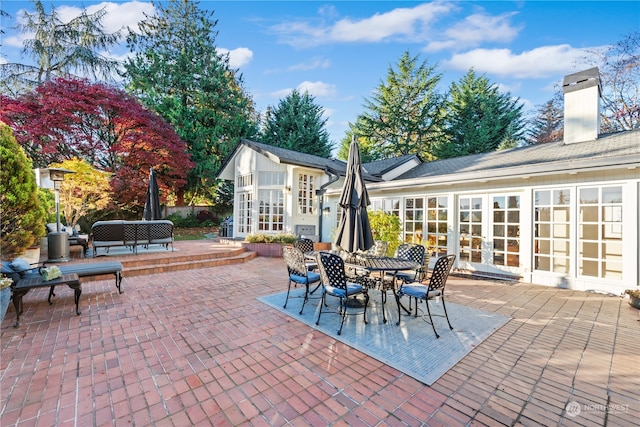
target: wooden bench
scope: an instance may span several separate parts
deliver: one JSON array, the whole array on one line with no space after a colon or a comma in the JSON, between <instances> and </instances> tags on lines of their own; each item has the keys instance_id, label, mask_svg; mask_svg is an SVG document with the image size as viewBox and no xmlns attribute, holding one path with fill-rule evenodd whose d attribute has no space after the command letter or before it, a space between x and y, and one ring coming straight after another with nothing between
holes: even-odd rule
<instances>
[{"instance_id":1,"label":"wooden bench","mask_svg":"<svg viewBox=\"0 0 640 427\"><path fill-rule=\"evenodd\" d=\"M55 295L53 291L56 285L67 285L74 290L74 300L76 308L76 314L80 316L79 306L79 302L82 291L81 283L77 274L64 274L59 278L45 282L40 275L25 278L20 280L12 286L12 294L13 302L16 313L16 322L13 327L18 327L20 324L20 316L23 311L22 297L28 293L31 289L43 287L50 287L48 301L51 305L51 297Z\"/></svg>"}]
</instances>

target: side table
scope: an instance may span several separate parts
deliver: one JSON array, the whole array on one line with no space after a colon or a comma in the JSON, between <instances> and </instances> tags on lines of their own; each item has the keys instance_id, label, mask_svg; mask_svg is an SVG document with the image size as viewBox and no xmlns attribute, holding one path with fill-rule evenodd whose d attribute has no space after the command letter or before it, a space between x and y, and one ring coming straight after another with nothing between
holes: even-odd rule
<instances>
[{"instance_id":1,"label":"side table","mask_svg":"<svg viewBox=\"0 0 640 427\"><path fill-rule=\"evenodd\" d=\"M79 302L82 291L81 284L78 275L74 273L72 274L64 274L59 278L45 282L41 276L19 280L12 288L12 295L14 307L16 311L16 322L13 327L18 327L20 324L20 316L23 311L22 297L28 293L31 289L43 287L50 287L48 301L51 305L51 298L54 294L54 287L60 285L67 285L74 290L74 300L76 308L76 314L80 316L79 306Z\"/></svg>"}]
</instances>

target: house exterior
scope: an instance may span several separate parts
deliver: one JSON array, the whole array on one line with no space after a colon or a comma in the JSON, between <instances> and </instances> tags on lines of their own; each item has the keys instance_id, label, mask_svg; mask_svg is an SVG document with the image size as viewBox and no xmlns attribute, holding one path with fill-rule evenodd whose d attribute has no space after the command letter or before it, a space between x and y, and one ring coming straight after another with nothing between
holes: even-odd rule
<instances>
[{"instance_id":1,"label":"house exterior","mask_svg":"<svg viewBox=\"0 0 640 427\"><path fill-rule=\"evenodd\" d=\"M599 81L597 68L564 77L565 126L564 141L424 163L414 155L365 164L367 187L372 204L369 208L393 212L402 220L404 241L425 244L430 255L457 254L455 270L485 277L514 278L522 281L558 287L621 294L624 290L640 287L640 130L599 135ZM337 206L347 165L343 162L304 154L243 140L229 158L218 177L235 181L234 235L240 237L259 232L270 233L289 232L331 242L339 219Z\"/></svg>"}]
</instances>

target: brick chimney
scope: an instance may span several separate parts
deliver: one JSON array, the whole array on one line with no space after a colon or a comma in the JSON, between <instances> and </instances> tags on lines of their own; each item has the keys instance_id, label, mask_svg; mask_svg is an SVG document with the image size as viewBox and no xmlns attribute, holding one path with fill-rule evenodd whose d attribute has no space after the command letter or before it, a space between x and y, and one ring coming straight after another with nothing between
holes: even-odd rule
<instances>
[{"instance_id":1,"label":"brick chimney","mask_svg":"<svg viewBox=\"0 0 640 427\"><path fill-rule=\"evenodd\" d=\"M600 127L600 81L598 68L594 67L580 72L565 76L563 80L564 106L564 144L568 144L593 140L598 138Z\"/></svg>"}]
</instances>

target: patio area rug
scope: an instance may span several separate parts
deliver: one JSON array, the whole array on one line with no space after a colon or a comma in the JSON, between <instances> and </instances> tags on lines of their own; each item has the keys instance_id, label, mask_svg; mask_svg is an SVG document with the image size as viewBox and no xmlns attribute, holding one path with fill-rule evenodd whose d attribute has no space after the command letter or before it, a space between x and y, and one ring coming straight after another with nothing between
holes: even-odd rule
<instances>
[{"instance_id":1,"label":"patio area rug","mask_svg":"<svg viewBox=\"0 0 640 427\"><path fill-rule=\"evenodd\" d=\"M335 312L338 305L338 298L327 297L328 308L323 309L320 325L315 325L320 298L314 298L309 300L302 315L298 315L302 302L301 298L288 299L287 309L283 309L286 292L259 297L258 300L402 372L429 386L472 350L507 322L510 318L497 314L448 302L446 306L453 329L449 329L445 317L433 316L443 314L442 303L429 302L433 319L440 338L435 337L423 302L419 306L422 311L417 317L409 316L403 311L401 325L397 326L397 306L394 298L390 293L386 303L387 323L382 322L380 291L369 291L370 299L367 311L368 325L363 324L362 315L347 316L341 335L337 335L340 323L340 316ZM291 291L293 296L304 295L304 289L298 288ZM353 313L356 309L350 307L348 312ZM409 301L405 297L404 304Z\"/></svg>"}]
</instances>

